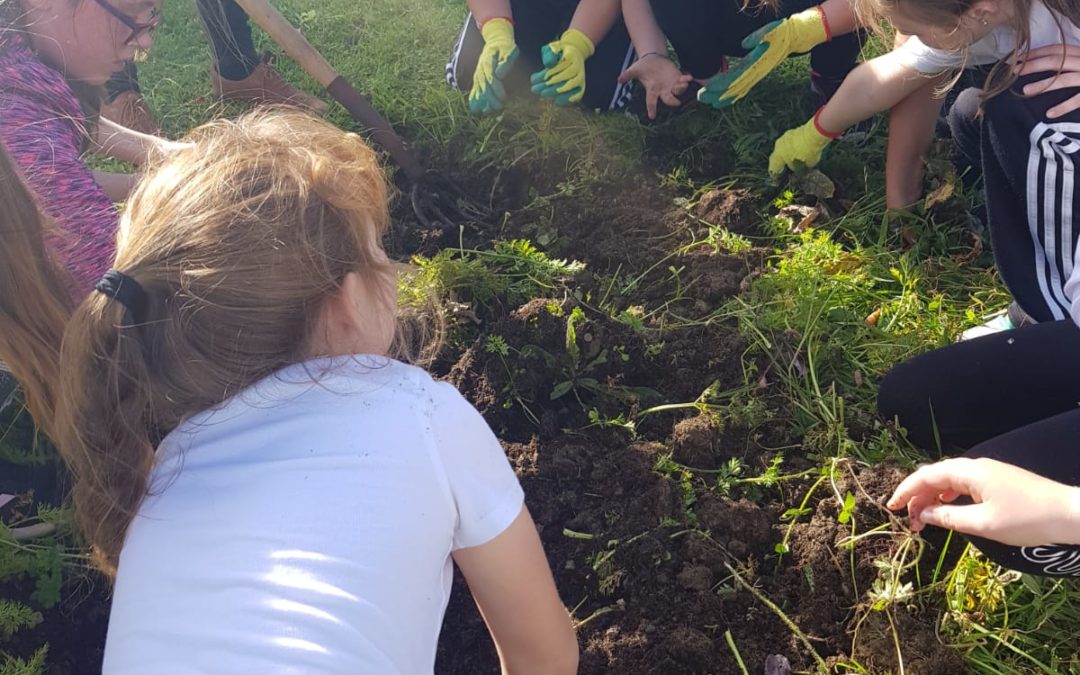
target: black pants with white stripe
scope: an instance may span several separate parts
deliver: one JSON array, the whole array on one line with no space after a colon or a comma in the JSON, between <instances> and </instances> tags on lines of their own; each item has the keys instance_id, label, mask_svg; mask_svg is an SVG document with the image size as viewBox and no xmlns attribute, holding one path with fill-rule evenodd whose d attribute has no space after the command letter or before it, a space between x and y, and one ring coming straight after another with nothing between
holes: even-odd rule
<instances>
[{"instance_id":1,"label":"black pants with white stripe","mask_svg":"<svg viewBox=\"0 0 1080 675\"><path fill-rule=\"evenodd\" d=\"M520 53L515 65L503 82L510 97L532 96L529 76L543 67L540 59L541 49L544 45L557 39L569 26L579 0L511 0L516 40ZM620 74L633 62L634 56L628 32L621 18L596 48L596 52L586 63L586 90L581 104L587 108L604 111L624 109L629 102L632 89L630 84L620 85L617 80ZM467 17L446 69L447 82L452 86L467 92L471 89L474 72L484 45L483 38L471 14Z\"/></svg>"},{"instance_id":2,"label":"black pants with white stripe","mask_svg":"<svg viewBox=\"0 0 1080 675\"><path fill-rule=\"evenodd\" d=\"M948 117L957 147L956 158L969 177L981 171L986 193L986 206L996 263L1001 276L1021 308L1038 322L1067 319L1071 305L1064 286L1073 272L1080 228L1080 194L1075 165L1080 159L1080 110L1055 120L1046 119L1046 110L1080 92L1074 88L1028 98L1020 96L1022 85L1048 77L1042 74L1021 79L1009 90L986 102L982 118L977 116L981 91L969 88L959 95Z\"/></svg>"},{"instance_id":3,"label":"black pants with white stripe","mask_svg":"<svg viewBox=\"0 0 1080 675\"><path fill-rule=\"evenodd\" d=\"M1020 467L1067 485L1080 485L1080 329L1070 320L1039 323L952 345L913 358L893 369L880 384L878 405L882 418L896 420L907 429L909 439L934 459L959 454L969 457L988 457ZM1041 575L1080 576L1080 546L1012 547L975 537L971 541L992 560L1011 569Z\"/></svg>"}]
</instances>

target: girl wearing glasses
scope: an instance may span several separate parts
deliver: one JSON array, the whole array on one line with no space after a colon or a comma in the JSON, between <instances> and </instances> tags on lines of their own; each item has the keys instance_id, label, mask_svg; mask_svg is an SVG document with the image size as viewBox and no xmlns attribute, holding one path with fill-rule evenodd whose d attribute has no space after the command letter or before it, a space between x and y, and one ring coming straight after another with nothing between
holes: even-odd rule
<instances>
[{"instance_id":1,"label":"girl wearing glasses","mask_svg":"<svg viewBox=\"0 0 1080 675\"><path fill-rule=\"evenodd\" d=\"M211 48L214 64L210 74L214 95L223 100L238 100L258 103L287 104L307 109L319 115L325 114L329 106L319 98L295 88L256 50L248 17L244 10L233 0L196 0L196 6ZM134 62L129 62L122 72L116 73L107 84L107 97L101 108L102 116L123 126L148 134L158 133L158 124L140 89L137 69Z\"/></svg>"},{"instance_id":2,"label":"girl wearing glasses","mask_svg":"<svg viewBox=\"0 0 1080 675\"><path fill-rule=\"evenodd\" d=\"M70 276L73 299L82 300L107 268L114 251L118 214L113 201L124 199L134 182L133 176L95 172L81 160L84 151L93 150L140 164L154 148L164 149L164 141L131 132L96 118L95 92L139 50L148 50L152 44L151 32L158 24L158 8L155 0L0 0L0 142L13 158L42 205L59 226L49 242Z\"/></svg>"}]
</instances>

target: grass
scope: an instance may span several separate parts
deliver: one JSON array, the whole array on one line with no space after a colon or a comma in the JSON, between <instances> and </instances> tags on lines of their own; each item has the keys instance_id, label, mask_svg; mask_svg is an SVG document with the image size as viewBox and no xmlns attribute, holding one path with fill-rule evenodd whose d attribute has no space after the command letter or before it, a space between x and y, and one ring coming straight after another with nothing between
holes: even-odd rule
<instances>
[{"instance_id":1,"label":"grass","mask_svg":"<svg viewBox=\"0 0 1080 675\"><path fill-rule=\"evenodd\" d=\"M820 168L841 194L858 196L842 213L831 214L799 232L790 207L816 204L802 180L778 187L763 172L773 138L806 118L805 101L805 61L789 61L745 101L724 114L698 107L653 130L625 117L556 109L529 99L511 102L506 113L489 119L466 115L462 97L443 84L444 63L464 16L463 0L326 0L320 3L289 0L279 3L286 16L434 163L449 162L495 179L517 168L558 173L563 194L586 190L600 181L644 179L678 190L687 209L710 187L745 187L759 197L762 236L740 237L720 228L683 249L743 252L755 246L768 248L768 266L743 294L696 317L681 316L675 302L645 308L632 301L651 269L632 276L612 272L607 294L581 301L647 333L647 320L666 326L731 322L747 340L744 387L732 392L706 391L697 401L665 403L616 417L590 410L591 423L630 429L655 414L690 409L722 418L739 414L782 420L819 468L783 476L781 453L762 475L736 463L710 475L670 463L667 469L689 481L709 481L723 491L762 491L815 479L815 490L786 493L795 520L821 499L837 499L851 520L852 543L882 532L856 533L850 498L834 489L839 460L918 462L919 455L875 417L875 383L894 363L952 341L960 331L1007 305L1009 296L966 231L964 195L922 208L895 226L883 206L883 134L880 129L865 143L839 142ZM1080 625L1080 594L1073 583L1007 575L968 552L953 567L939 560L931 579L918 579L908 600L940 608L942 638L964 651L971 672L991 674L1025 672L1080 673L1074 636ZM420 260L406 297L421 303L428 290L449 294L494 317L496 303L548 296L553 288L573 288L577 265L549 258L527 242L497 242L485 248L460 247ZM142 86L168 134L178 137L201 122L242 109L210 100L209 55L191 3L165 3L166 23L151 59L140 67ZM913 549L903 547L902 558L882 561L887 573L876 592L887 609L913 572ZM790 625L778 598L769 598L733 569L734 580ZM290 80L315 93L319 88L286 58L277 64ZM730 631L723 635L740 672L753 672L760 664L745 664ZM747 397L761 380L776 384L767 400ZM486 350L505 355L511 350L497 335L487 337ZM592 379L578 377L576 356L563 394ZM353 124L339 107L330 118L347 129ZM946 169L937 169L938 184L956 184ZM544 204L558 195L537 193L533 204ZM824 665L798 627L792 631ZM568 335L575 328L573 313L566 320ZM859 664L847 664L848 671L864 672ZM259 34L259 47L272 48ZM898 652L905 648L894 631Z\"/></svg>"}]
</instances>

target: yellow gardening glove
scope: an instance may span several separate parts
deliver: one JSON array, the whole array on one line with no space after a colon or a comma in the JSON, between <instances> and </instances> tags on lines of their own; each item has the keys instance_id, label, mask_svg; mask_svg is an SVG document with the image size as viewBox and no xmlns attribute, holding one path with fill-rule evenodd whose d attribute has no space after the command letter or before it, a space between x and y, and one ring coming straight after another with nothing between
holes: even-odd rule
<instances>
[{"instance_id":1,"label":"yellow gardening glove","mask_svg":"<svg viewBox=\"0 0 1080 675\"><path fill-rule=\"evenodd\" d=\"M540 95L553 98L558 105L566 105L580 101L583 97L586 84L585 61L595 53L595 44L583 33L575 29L568 29L559 39L544 46L541 51L544 69L531 75L532 91Z\"/></svg>"},{"instance_id":2,"label":"yellow gardening glove","mask_svg":"<svg viewBox=\"0 0 1080 675\"><path fill-rule=\"evenodd\" d=\"M788 131L777 140L769 160L769 173L774 177L778 176L786 169L795 170L799 164L808 167L814 167L820 162L823 152L830 142L842 134L828 132L820 128L818 121L819 111L812 119L802 126Z\"/></svg>"},{"instance_id":3,"label":"yellow gardening glove","mask_svg":"<svg viewBox=\"0 0 1080 675\"><path fill-rule=\"evenodd\" d=\"M698 93L698 99L702 102L717 108L730 106L745 96L759 82L791 54L806 52L831 38L823 10L818 7L814 7L781 20L768 24L744 39L742 46L750 51L735 68L714 76Z\"/></svg>"},{"instance_id":4,"label":"yellow gardening glove","mask_svg":"<svg viewBox=\"0 0 1080 675\"><path fill-rule=\"evenodd\" d=\"M506 18L498 17L487 20L480 29L485 45L478 61L468 102L470 111L477 113L496 112L502 109L506 95L501 80L509 71L519 53L515 41L513 24Z\"/></svg>"}]
</instances>

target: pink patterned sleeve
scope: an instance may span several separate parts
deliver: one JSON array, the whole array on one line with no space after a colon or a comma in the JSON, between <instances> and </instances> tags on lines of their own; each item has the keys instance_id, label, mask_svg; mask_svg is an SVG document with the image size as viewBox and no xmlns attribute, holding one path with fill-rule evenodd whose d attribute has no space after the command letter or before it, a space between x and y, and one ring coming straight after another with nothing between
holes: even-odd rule
<instances>
[{"instance_id":1,"label":"pink patterned sleeve","mask_svg":"<svg viewBox=\"0 0 1080 675\"><path fill-rule=\"evenodd\" d=\"M81 132L73 119L55 116L42 116L42 105L33 99L15 94L0 94L0 141L17 164L45 210L57 222L58 230L49 238L59 260L73 277L73 296L77 302L90 293L94 285L111 265L115 255L115 240L119 217L117 209L95 180L92 170L82 161L79 142Z\"/></svg>"}]
</instances>

